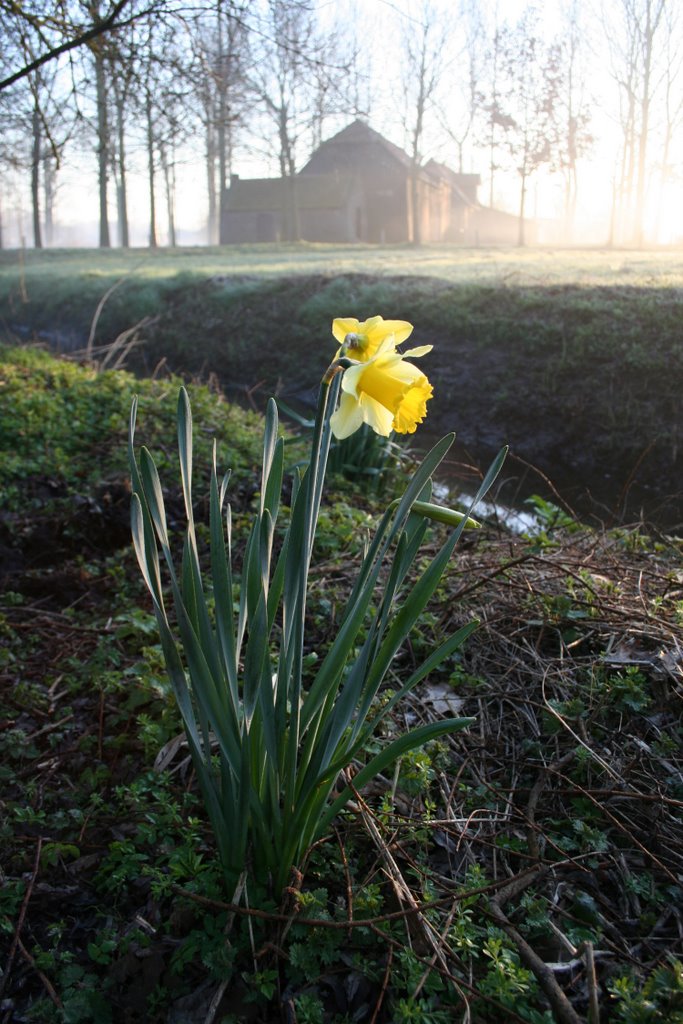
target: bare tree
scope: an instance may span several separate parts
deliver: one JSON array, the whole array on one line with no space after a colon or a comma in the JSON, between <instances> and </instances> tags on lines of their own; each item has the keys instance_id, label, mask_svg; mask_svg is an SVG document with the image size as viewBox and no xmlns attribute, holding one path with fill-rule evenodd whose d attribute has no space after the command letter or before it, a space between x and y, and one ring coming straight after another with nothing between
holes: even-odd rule
<instances>
[{"instance_id":1,"label":"bare tree","mask_svg":"<svg viewBox=\"0 0 683 1024\"><path fill-rule=\"evenodd\" d=\"M402 37L402 70L404 127L409 140L409 153L411 161L410 176L411 241L416 245L421 244L422 236L420 188L420 175L423 159L423 147L425 123L433 104L444 66L444 56L447 51L447 39L446 28L431 0L422 0L418 19L404 22Z\"/></svg>"},{"instance_id":2,"label":"bare tree","mask_svg":"<svg viewBox=\"0 0 683 1024\"><path fill-rule=\"evenodd\" d=\"M0 80L0 90L7 89L39 68L65 54L88 45L102 35L116 28L126 26L143 15L163 9L167 0L150 0L143 9L130 10L135 0L116 0L102 9L98 0L72 8L61 0L49 0L33 7L10 0L0 0L0 14L20 18L26 31L32 33L39 44L36 55L12 68Z\"/></svg>"},{"instance_id":3,"label":"bare tree","mask_svg":"<svg viewBox=\"0 0 683 1024\"><path fill-rule=\"evenodd\" d=\"M662 131L663 135L660 163L660 181L658 190L655 223L655 238L659 234L663 203L666 187L675 177L675 171L671 161L671 151L673 139L683 125L683 36L680 7L670 7L665 11L665 43L663 56L664 72L662 105L663 117Z\"/></svg>"},{"instance_id":4,"label":"bare tree","mask_svg":"<svg viewBox=\"0 0 683 1024\"><path fill-rule=\"evenodd\" d=\"M321 135L325 119L340 109L338 102L339 89L352 62L351 55L345 56L340 35L334 28L326 30L324 37L319 30L313 6L308 0L267 0L262 17L254 23L254 63L250 77L250 87L268 126L264 134L267 152L276 158L283 185L284 204L283 211L284 234L287 241L300 238L299 216L295 178L300 150L311 147L313 137Z\"/></svg>"},{"instance_id":5,"label":"bare tree","mask_svg":"<svg viewBox=\"0 0 683 1024\"><path fill-rule=\"evenodd\" d=\"M68 109L57 85L57 66L40 67L32 71L1 95L5 101L4 132L15 133L13 162L17 167L24 166L30 171L30 185L33 243L36 248L43 248L44 233L51 238L52 204L56 172L71 131L72 124ZM11 17L6 10L0 8L0 31L5 43L5 59L20 64L32 61L36 40L20 10Z\"/></svg>"},{"instance_id":6,"label":"bare tree","mask_svg":"<svg viewBox=\"0 0 683 1024\"><path fill-rule=\"evenodd\" d=\"M194 89L199 95L202 105L202 119L205 131L207 178L209 207L208 220L209 242L225 243L225 212L236 132L243 122L248 106L247 71L250 56L247 8L246 3L215 0L215 6L208 24L201 23L199 32L195 34L195 45L198 58Z\"/></svg>"},{"instance_id":7,"label":"bare tree","mask_svg":"<svg viewBox=\"0 0 683 1024\"><path fill-rule=\"evenodd\" d=\"M187 24L175 17L167 19L149 17L138 23L141 31L141 42L137 76L137 97L136 112L146 158L149 205L149 243L152 248L158 246L159 175L163 184L168 230L169 245L176 245L175 191L178 154L196 122L192 114L193 84L191 70L191 56L186 37Z\"/></svg>"},{"instance_id":8,"label":"bare tree","mask_svg":"<svg viewBox=\"0 0 683 1024\"><path fill-rule=\"evenodd\" d=\"M573 236L578 190L578 166L580 158L586 154L594 141L591 132L591 106L587 94L587 78L585 41L587 32L582 14L581 0L566 0L562 13L562 29L557 39L550 48L548 56L548 77L554 77L553 90L556 96L556 103L551 113L551 122L554 129L553 149L555 157L554 164L562 175L564 183L564 234L568 241Z\"/></svg>"},{"instance_id":9,"label":"bare tree","mask_svg":"<svg viewBox=\"0 0 683 1024\"><path fill-rule=\"evenodd\" d=\"M498 13L496 8L493 28L486 53L483 92L483 101L479 107L482 123L480 138L488 153L489 206L493 207L495 196L495 181L497 171L501 169L502 156L508 131L514 126L514 121L507 108L508 97L503 84L505 50L507 30L498 20Z\"/></svg>"},{"instance_id":10,"label":"bare tree","mask_svg":"<svg viewBox=\"0 0 683 1024\"><path fill-rule=\"evenodd\" d=\"M266 16L260 27L260 44L258 63L252 75L252 88L272 126L281 180L285 183L284 235L287 240L297 240L300 235L299 220L294 178L296 171L296 150L304 124L302 116L309 105L307 70L319 56L315 42L315 24L306 0L267 0Z\"/></svg>"},{"instance_id":11,"label":"bare tree","mask_svg":"<svg viewBox=\"0 0 683 1024\"><path fill-rule=\"evenodd\" d=\"M480 3L476 0L460 0L459 6L458 23L460 30L460 41L455 62L456 90L454 95L452 78L448 77L448 93L439 100L439 121L443 131L456 148L458 171L463 174L465 146L472 137L477 119L481 112L484 100L483 88L486 54L486 32Z\"/></svg>"},{"instance_id":12,"label":"bare tree","mask_svg":"<svg viewBox=\"0 0 683 1024\"><path fill-rule=\"evenodd\" d=\"M108 206L108 195L110 160L111 156L109 95L110 91L109 75L110 69L107 62L107 41L105 32L98 32L91 38L87 39L85 45L90 55L94 81L95 119L95 144L97 159L99 222L99 246L108 249L111 245ZM101 5L100 0L81 0L81 5L90 17L94 27L98 27L102 19L100 12Z\"/></svg>"},{"instance_id":13,"label":"bare tree","mask_svg":"<svg viewBox=\"0 0 683 1024\"><path fill-rule=\"evenodd\" d=\"M127 216L125 206L125 158L123 124L125 97L122 54L116 53L110 37L112 31L132 24L146 12L163 10L168 0L80 0L69 5L59 0L47 0L40 4L19 4L11 0L0 0L0 19L12 17L23 40L22 49L10 67L4 67L0 90L7 90L27 82L34 98L55 75L60 56L81 48L86 56L79 66L71 59L70 97L62 96L63 109L69 99L74 103L77 116L94 131L98 167L99 243L106 248L111 244L108 215L108 190L110 171L114 166L118 175L119 216L123 244L127 244ZM45 106L36 100L31 124L33 173L32 192L34 209L38 202L38 168L41 161L44 169L43 197L47 204L54 193L54 175L59 161L56 146L48 127ZM91 88L95 117L90 121L80 102ZM113 122L110 98L113 94L116 101L116 133L112 132ZM34 233L37 239L38 218L34 212ZM52 159L46 154L46 139L52 150ZM46 209L46 220L51 220Z\"/></svg>"},{"instance_id":14,"label":"bare tree","mask_svg":"<svg viewBox=\"0 0 683 1024\"><path fill-rule=\"evenodd\" d=\"M130 244L128 205L128 138L129 124L139 82L140 62L142 56L139 45L140 40L137 22L111 32L106 38L106 58L108 77L111 84L112 130L110 140L110 162L116 190L119 244L126 249Z\"/></svg>"},{"instance_id":15,"label":"bare tree","mask_svg":"<svg viewBox=\"0 0 683 1024\"><path fill-rule=\"evenodd\" d=\"M525 228L526 207L529 179L543 165L552 165L556 157L553 147L553 117L558 105L558 83L553 51L547 49L537 29L535 13L529 7L514 28L506 29L503 53L503 67L505 86L509 107L506 144L512 164L519 177L520 191L518 218L518 243L521 247L526 243Z\"/></svg>"},{"instance_id":16,"label":"bare tree","mask_svg":"<svg viewBox=\"0 0 683 1024\"><path fill-rule=\"evenodd\" d=\"M649 156L655 107L667 80L672 81L670 59L675 59L670 37L677 20L666 16L670 8L665 0L604 0L602 16L611 57L611 70L619 91L620 119L622 131L622 156L618 187L619 193L616 205L622 224L622 230L640 247L644 241L644 216L650 169Z\"/></svg>"}]
</instances>

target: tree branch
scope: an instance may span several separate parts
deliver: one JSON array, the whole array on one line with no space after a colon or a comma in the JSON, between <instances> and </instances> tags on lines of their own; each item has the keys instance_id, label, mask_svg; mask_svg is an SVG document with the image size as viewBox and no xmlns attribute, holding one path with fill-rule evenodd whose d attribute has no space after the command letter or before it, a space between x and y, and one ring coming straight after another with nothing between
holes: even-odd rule
<instances>
[{"instance_id":1,"label":"tree branch","mask_svg":"<svg viewBox=\"0 0 683 1024\"><path fill-rule=\"evenodd\" d=\"M122 21L116 21L119 15L133 0L118 0L109 15L86 31L79 34L59 45L48 50L16 72L0 81L0 90L7 88L24 78L45 64L63 54L90 42L104 33L111 30L124 27L140 17L151 12L158 5L154 2L147 8Z\"/></svg>"}]
</instances>

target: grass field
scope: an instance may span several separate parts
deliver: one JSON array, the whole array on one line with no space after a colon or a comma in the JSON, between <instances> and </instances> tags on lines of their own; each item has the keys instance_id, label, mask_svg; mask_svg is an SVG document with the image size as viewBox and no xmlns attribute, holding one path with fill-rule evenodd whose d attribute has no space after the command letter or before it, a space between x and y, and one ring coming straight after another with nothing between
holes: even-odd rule
<instances>
[{"instance_id":1,"label":"grass field","mask_svg":"<svg viewBox=\"0 0 683 1024\"><path fill-rule=\"evenodd\" d=\"M683 280L683 250L646 251L595 249L570 249L466 248L444 245L415 248L407 245L384 247L364 245L342 247L308 243L293 245L254 245L168 249L96 250L10 250L0 253L0 281L4 281L1 294L6 294L7 281L15 283L24 275L28 283L34 275L55 274L59 279L66 274L86 277L108 277L132 274L141 278L168 278L184 272L208 277L221 274L267 276L320 273L334 275L357 273L381 276L429 276L455 284L562 285L608 286L624 284L652 287L680 287Z\"/></svg>"}]
</instances>

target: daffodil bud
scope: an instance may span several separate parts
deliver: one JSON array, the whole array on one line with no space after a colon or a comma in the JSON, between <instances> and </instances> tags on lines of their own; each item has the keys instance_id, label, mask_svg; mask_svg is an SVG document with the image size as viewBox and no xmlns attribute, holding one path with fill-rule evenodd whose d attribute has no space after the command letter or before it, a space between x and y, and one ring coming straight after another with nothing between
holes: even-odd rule
<instances>
[{"instance_id":1,"label":"daffodil bud","mask_svg":"<svg viewBox=\"0 0 683 1024\"><path fill-rule=\"evenodd\" d=\"M456 527L465 519L465 529L477 529L481 528L481 523L470 517L466 517L464 513L453 509L418 500L413 503L411 511L425 517L452 527Z\"/></svg>"}]
</instances>

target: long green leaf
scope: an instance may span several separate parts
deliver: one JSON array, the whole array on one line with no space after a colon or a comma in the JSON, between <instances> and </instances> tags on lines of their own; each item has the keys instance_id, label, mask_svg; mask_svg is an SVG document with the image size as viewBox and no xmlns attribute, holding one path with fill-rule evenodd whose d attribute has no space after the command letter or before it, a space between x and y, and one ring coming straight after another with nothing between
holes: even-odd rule
<instances>
[{"instance_id":1,"label":"long green leaf","mask_svg":"<svg viewBox=\"0 0 683 1024\"><path fill-rule=\"evenodd\" d=\"M232 590L232 579L229 553L226 553L225 537L223 531L222 510L227 479L223 483L219 491L216 469L216 447L214 443L210 499L210 523L211 569L214 596L216 629L221 657L221 666L227 678L234 715L238 715L239 706L238 677L235 638L235 629Z\"/></svg>"}]
</instances>

